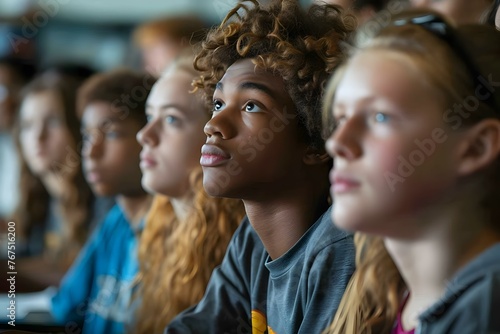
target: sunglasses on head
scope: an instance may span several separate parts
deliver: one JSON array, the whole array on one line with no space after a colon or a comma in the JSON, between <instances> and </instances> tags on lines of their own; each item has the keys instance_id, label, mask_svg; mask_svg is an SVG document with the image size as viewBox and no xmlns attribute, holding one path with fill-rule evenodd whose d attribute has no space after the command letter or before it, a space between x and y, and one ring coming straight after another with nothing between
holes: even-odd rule
<instances>
[{"instance_id":1,"label":"sunglasses on head","mask_svg":"<svg viewBox=\"0 0 500 334\"><path fill-rule=\"evenodd\" d=\"M393 24L396 26L401 26L409 24L412 24L420 26L446 42L455 53L460 58L467 68L475 83L475 87L484 86L483 82L486 81L475 63L467 52L457 35L454 28L447 23L441 18L433 14L426 15L396 20ZM499 111L499 109L496 105L493 94L489 94L487 98L483 101L495 111ZM481 82L480 78L484 79Z\"/></svg>"}]
</instances>

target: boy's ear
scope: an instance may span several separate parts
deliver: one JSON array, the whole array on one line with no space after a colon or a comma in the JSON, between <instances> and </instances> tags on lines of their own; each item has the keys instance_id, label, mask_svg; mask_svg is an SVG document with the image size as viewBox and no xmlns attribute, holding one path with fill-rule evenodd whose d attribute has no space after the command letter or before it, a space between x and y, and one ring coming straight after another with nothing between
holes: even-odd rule
<instances>
[{"instance_id":1,"label":"boy's ear","mask_svg":"<svg viewBox=\"0 0 500 334\"><path fill-rule=\"evenodd\" d=\"M332 159L324 149L318 149L310 147L308 147L303 158L303 162L307 165L309 165L322 164Z\"/></svg>"},{"instance_id":2,"label":"boy's ear","mask_svg":"<svg viewBox=\"0 0 500 334\"><path fill-rule=\"evenodd\" d=\"M458 175L466 176L486 167L494 162L500 153L500 120L489 118L480 122L468 129L463 140L460 145L459 150L459 158Z\"/></svg>"}]
</instances>

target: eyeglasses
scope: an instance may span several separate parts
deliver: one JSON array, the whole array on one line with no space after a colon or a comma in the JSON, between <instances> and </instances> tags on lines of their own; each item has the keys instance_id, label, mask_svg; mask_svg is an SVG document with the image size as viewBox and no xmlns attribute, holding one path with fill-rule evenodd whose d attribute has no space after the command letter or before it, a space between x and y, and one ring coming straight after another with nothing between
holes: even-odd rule
<instances>
[{"instance_id":1,"label":"eyeglasses","mask_svg":"<svg viewBox=\"0 0 500 334\"><path fill-rule=\"evenodd\" d=\"M396 20L393 24L397 26L402 26L408 24L414 24L422 27L447 43L451 48L460 58L467 68L477 86L474 87L483 86L483 82L479 78L484 78L477 66L468 53L459 39L453 28L439 17L433 14L426 15L405 19ZM500 111L495 102L493 94L489 94L485 101L494 111Z\"/></svg>"}]
</instances>

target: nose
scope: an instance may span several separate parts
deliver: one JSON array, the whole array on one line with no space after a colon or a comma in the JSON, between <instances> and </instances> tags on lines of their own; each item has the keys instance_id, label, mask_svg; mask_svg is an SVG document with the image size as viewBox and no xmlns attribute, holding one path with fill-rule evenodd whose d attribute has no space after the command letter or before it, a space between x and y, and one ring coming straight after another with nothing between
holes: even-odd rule
<instances>
[{"instance_id":1,"label":"nose","mask_svg":"<svg viewBox=\"0 0 500 334\"><path fill-rule=\"evenodd\" d=\"M362 124L354 118L349 118L341 125L336 128L327 140L325 144L325 148L329 155L334 158L340 157L349 160L354 160L362 155L362 146L360 140L362 135Z\"/></svg>"},{"instance_id":2,"label":"nose","mask_svg":"<svg viewBox=\"0 0 500 334\"><path fill-rule=\"evenodd\" d=\"M211 138L213 136L219 137L222 139L230 139L236 135L236 127L235 122L237 122L237 113L231 113L231 109L228 105L224 110L220 111L214 112L211 119L207 122L204 128L204 131L208 138Z\"/></svg>"},{"instance_id":3,"label":"nose","mask_svg":"<svg viewBox=\"0 0 500 334\"><path fill-rule=\"evenodd\" d=\"M34 133L36 141L39 143L43 142L47 138L48 132L47 126L45 124L41 123L42 124L38 124L35 128L35 132Z\"/></svg>"},{"instance_id":4,"label":"nose","mask_svg":"<svg viewBox=\"0 0 500 334\"><path fill-rule=\"evenodd\" d=\"M153 119L153 120L149 122L138 132L136 136L136 140L138 141L141 146L150 145L148 146L153 146L157 145L159 141L158 138L159 138L158 133L158 125L159 127L158 121Z\"/></svg>"},{"instance_id":5,"label":"nose","mask_svg":"<svg viewBox=\"0 0 500 334\"><path fill-rule=\"evenodd\" d=\"M85 140L82 150L82 154L85 158L90 159L90 158L94 159L98 157L102 156L104 149L103 133L99 131L96 131L90 134L90 132Z\"/></svg>"}]
</instances>

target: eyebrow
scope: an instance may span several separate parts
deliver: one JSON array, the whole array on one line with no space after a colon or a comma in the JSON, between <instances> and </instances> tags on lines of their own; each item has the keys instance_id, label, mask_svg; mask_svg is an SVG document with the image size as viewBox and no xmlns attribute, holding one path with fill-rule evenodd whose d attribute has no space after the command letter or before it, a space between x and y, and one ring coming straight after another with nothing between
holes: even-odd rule
<instances>
[{"instance_id":1,"label":"eyebrow","mask_svg":"<svg viewBox=\"0 0 500 334\"><path fill-rule=\"evenodd\" d=\"M96 127L98 128L102 128L105 124L110 123L113 125L117 124L121 124L121 120L117 117L114 117L114 116L105 119L99 122ZM87 124L84 122L82 122L80 127L81 131L82 131L88 128L88 124Z\"/></svg>"},{"instance_id":2,"label":"eyebrow","mask_svg":"<svg viewBox=\"0 0 500 334\"><path fill-rule=\"evenodd\" d=\"M252 90L256 90L264 93L272 98L275 98L275 93L267 86L266 85L254 82L242 82L238 87L239 90L245 90L247 89ZM223 83L219 81L216 85L216 90L224 91L223 90Z\"/></svg>"}]
</instances>

